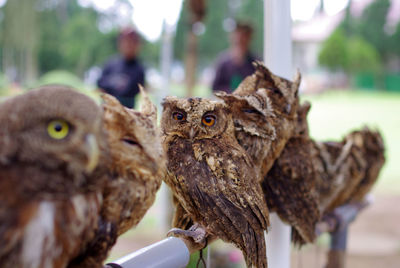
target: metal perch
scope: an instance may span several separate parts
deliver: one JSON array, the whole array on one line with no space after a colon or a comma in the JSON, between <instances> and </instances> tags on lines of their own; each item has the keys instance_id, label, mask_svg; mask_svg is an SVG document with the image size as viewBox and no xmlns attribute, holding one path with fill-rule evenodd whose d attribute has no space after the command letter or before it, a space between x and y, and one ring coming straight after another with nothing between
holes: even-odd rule
<instances>
[{"instance_id":1,"label":"metal perch","mask_svg":"<svg viewBox=\"0 0 400 268\"><path fill-rule=\"evenodd\" d=\"M200 250L199 245L189 240L173 237L169 237L130 254L106 265L106 267L113 268L134 268L138 267L159 268L181 268L186 267L190 259L190 254ZM321 222L317 224L316 231L318 235L325 232L330 232L332 237L330 250L328 254L328 262L326 268L343 268L344 264L348 227L351 222L356 218L360 211L372 203L372 197L368 195L364 202L358 203L347 204L337 208L331 213L325 216Z\"/></svg>"}]
</instances>

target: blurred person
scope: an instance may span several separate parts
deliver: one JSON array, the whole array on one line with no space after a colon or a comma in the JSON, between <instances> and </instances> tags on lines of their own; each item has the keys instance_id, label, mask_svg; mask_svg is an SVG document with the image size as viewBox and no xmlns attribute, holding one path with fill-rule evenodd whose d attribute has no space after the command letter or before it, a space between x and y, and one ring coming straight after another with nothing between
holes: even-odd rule
<instances>
[{"instance_id":1,"label":"blurred person","mask_svg":"<svg viewBox=\"0 0 400 268\"><path fill-rule=\"evenodd\" d=\"M252 74L255 70L254 66L252 64L253 61L259 59L250 52L250 47L253 29L251 25L246 23L237 22L235 30L230 35L230 49L219 56L216 67L216 72L212 87L213 91L224 91L230 93L235 89L245 77Z\"/></svg>"},{"instance_id":2,"label":"blurred person","mask_svg":"<svg viewBox=\"0 0 400 268\"><path fill-rule=\"evenodd\" d=\"M120 31L118 38L118 49L120 55L112 59L107 62L97 83L99 88L109 94L114 96L126 107L130 108L134 107L135 97L139 91L139 84L144 85L145 75L144 68L137 57L140 49L140 36L133 28L126 28Z\"/></svg>"}]
</instances>

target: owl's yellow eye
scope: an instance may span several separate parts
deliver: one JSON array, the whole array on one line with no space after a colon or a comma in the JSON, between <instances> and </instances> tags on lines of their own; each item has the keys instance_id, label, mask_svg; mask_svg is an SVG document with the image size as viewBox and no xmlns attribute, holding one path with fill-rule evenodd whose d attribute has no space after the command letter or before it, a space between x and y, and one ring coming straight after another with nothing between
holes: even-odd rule
<instances>
[{"instance_id":1,"label":"owl's yellow eye","mask_svg":"<svg viewBox=\"0 0 400 268\"><path fill-rule=\"evenodd\" d=\"M215 118L216 120L215 116L211 115L207 115L203 117L202 120L202 124L209 127L213 126L215 123Z\"/></svg>"},{"instance_id":2,"label":"owl's yellow eye","mask_svg":"<svg viewBox=\"0 0 400 268\"><path fill-rule=\"evenodd\" d=\"M173 115L174 120L178 121L182 121L186 120L186 116L182 113L180 112L174 112Z\"/></svg>"},{"instance_id":3,"label":"owl's yellow eye","mask_svg":"<svg viewBox=\"0 0 400 268\"><path fill-rule=\"evenodd\" d=\"M62 120L54 120L50 122L47 127L47 131L50 137L56 139L62 139L66 137L68 135L69 131L69 126L67 122Z\"/></svg>"}]
</instances>

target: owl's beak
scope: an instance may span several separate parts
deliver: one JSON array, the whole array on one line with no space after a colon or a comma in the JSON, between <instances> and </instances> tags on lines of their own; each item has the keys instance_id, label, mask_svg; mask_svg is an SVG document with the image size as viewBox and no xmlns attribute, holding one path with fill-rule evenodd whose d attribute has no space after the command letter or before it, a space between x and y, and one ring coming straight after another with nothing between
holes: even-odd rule
<instances>
[{"instance_id":1,"label":"owl's beak","mask_svg":"<svg viewBox=\"0 0 400 268\"><path fill-rule=\"evenodd\" d=\"M87 153L88 161L86 167L86 172L90 173L96 168L99 161L100 152L96 138L93 134L90 134L86 136L86 138L85 145Z\"/></svg>"},{"instance_id":2,"label":"owl's beak","mask_svg":"<svg viewBox=\"0 0 400 268\"><path fill-rule=\"evenodd\" d=\"M192 141L193 139L193 138L197 136L197 134L198 134L196 129L195 128L191 128L189 133L189 137Z\"/></svg>"}]
</instances>

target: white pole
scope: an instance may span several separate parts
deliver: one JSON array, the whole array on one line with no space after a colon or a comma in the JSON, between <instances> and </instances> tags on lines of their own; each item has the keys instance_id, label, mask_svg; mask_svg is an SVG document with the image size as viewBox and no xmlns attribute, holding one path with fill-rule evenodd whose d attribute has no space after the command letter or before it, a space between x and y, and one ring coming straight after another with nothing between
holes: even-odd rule
<instances>
[{"instance_id":1,"label":"white pole","mask_svg":"<svg viewBox=\"0 0 400 268\"><path fill-rule=\"evenodd\" d=\"M292 78L292 54L291 31L290 0L264 0L264 61L271 71L280 76L290 79ZM290 268L290 243L291 229L289 225L284 224L276 213L270 214L271 227L267 237L267 246L268 268Z\"/></svg>"}]
</instances>

